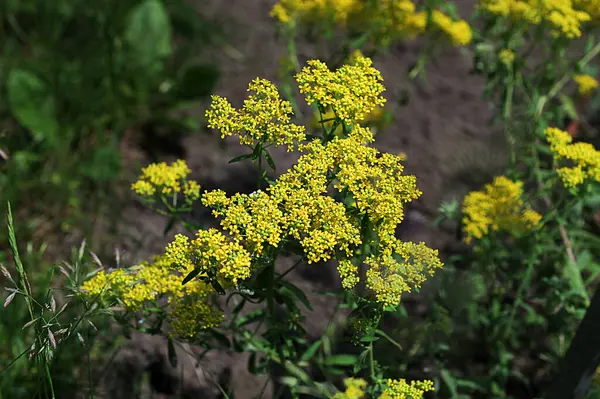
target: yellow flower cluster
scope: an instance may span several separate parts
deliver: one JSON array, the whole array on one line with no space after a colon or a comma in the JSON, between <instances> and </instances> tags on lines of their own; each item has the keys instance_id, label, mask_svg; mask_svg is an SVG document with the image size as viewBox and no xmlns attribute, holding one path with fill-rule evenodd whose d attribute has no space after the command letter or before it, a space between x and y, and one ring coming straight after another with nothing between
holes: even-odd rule
<instances>
[{"instance_id":1,"label":"yellow flower cluster","mask_svg":"<svg viewBox=\"0 0 600 399\"><path fill-rule=\"evenodd\" d=\"M198 183L194 181L188 181L186 178L191 172L184 160L178 160L169 165L164 162L151 164L142 169L142 174L139 178L131 187L134 192L141 196L152 196L156 194L168 195L182 192L189 203L200 198L200 187Z\"/></svg>"},{"instance_id":2,"label":"yellow flower cluster","mask_svg":"<svg viewBox=\"0 0 600 399\"><path fill-rule=\"evenodd\" d=\"M272 9L270 15L284 24L289 24L295 21L305 22L330 21L342 26L351 25L355 27L362 26L364 31L369 26L373 27L384 43L389 42L394 38L413 38L424 33L427 23L427 16L425 12L417 12L415 5L412 0L381 0L377 2L366 2L362 0L279 0ZM433 25L446 34L454 45L465 45L471 42L472 35L471 28L464 20L454 21L449 17L438 10L434 10L432 16Z\"/></svg>"},{"instance_id":3,"label":"yellow flower cluster","mask_svg":"<svg viewBox=\"0 0 600 399\"><path fill-rule=\"evenodd\" d=\"M288 24L295 20L320 20L329 18L333 21L340 24L345 25L349 16L357 7L357 0L279 0L271 10L270 15L284 24Z\"/></svg>"},{"instance_id":4,"label":"yellow flower cluster","mask_svg":"<svg viewBox=\"0 0 600 399\"><path fill-rule=\"evenodd\" d=\"M214 276L227 282L235 284L248 278L251 272L251 257L249 252L243 247L239 241L231 239L215 229L199 230L195 239L190 242L188 238L180 234L176 235L174 241L169 244L166 249L165 258L184 273L195 269L200 271L200 275Z\"/></svg>"},{"instance_id":5,"label":"yellow flower cluster","mask_svg":"<svg viewBox=\"0 0 600 399\"><path fill-rule=\"evenodd\" d=\"M310 60L307 65L296 77L300 90L305 96L308 104L318 103L325 108L331 107L336 116L348 124L354 124L365 119L368 114L378 106L382 106L386 101L381 95L386 88L380 83L384 80L379 71L372 67L372 62L370 58L358 56L351 61L352 63L343 66L335 72L329 70L323 62L316 60Z\"/></svg>"},{"instance_id":6,"label":"yellow flower cluster","mask_svg":"<svg viewBox=\"0 0 600 399\"><path fill-rule=\"evenodd\" d=\"M382 153L365 145L374 139L368 129L356 124L347 138L337 138L326 144L316 140L300 147L304 153L293 168L282 175L266 192L256 192L249 195L237 194L229 198L220 190L205 193L202 198L204 205L213 208L213 214L221 218L221 224L236 240L243 241L251 252L260 255L265 245L276 247L284 238L291 237L300 242L309 263L331 259L338 251L350 257L354 249L361 245L360 231L361 219L355 213L368 217L379 238L379 251L364 262L370 266L365 283L375 294L378 301L388 304L398 303L402 293L410 291L411 287L418 286L425 280L425 275L442 266L437 253L423 244L403 243L395 238L395 228L403 220L404 204L417 198L421 193L416 187L416 177L403 175L402 157ZM359 282L358 267L341 255L339 270L344 288L351 289ZM351 213L345 206L328 195L328 187L333 179L336 190L350 193L354 200Z\"/></svg>"},{"instance_id":7,"label":"yellow flower cluster","mask_svg":"<svg viewBox=\"0 0 600 399\"><path fill-rule=\"evenodd\" d=\"M505 66L509 67L511 66L513 62L515 57L515 53L512 50L508 49L502 49L498 54L499 59Z\"/></svg>"},{"instance_id":8,"label":"yellow flower cluster","mask_svg":"<svg viewBox=\"0 0 600 399\"><path fill-rule=\"evenodd\" d=\"M486 185L484 191L477 191L469 193L465 198L463 204L463 230L466 236L465 240L468 244L474 239L480 239L489 233L490 228L494 231L502 230L509 232L525 232L534 228L541 219L541 215L533 210L527 208L522 198L523 194L523 182L515 182L503 176L495 177L492 184Z\"/></svg>"},{"instance_id":9,"label":"yellow flower cluster","mask_svg":"<svg viewBox=\"0 0 600 399\"><path fill-rule=\"evenodd\" d=\"M544 131L556 162L568 161L574 164L572 167L562 167L556 170L559 176L566 187L573 188L584 183L587 179L600 182L600 151L596 150L592 144L580 142L576 143L572 143L572 138L569 133L556 128L549 127Z\"/></svg>"},{"instance_id":10,"label":"yellow flower cluster","mask_svg":"<svg viewBox=\"0 0 600 399\"><path fill-rule=\"evenodd\" d=\"M591 20L590 14L577 8L579 5L577 1L569 0L480 0L480 6L484 9L493 14L518 20L524 21L533 25L538 25L544 22L548 23L552 28L553 35L560 35L570 38L577 38L582 35L581 28L581 24Z\"/></svg>"},{"instance_id":11,"label":"yellow flower cluster","mask_svg":"<svg viewBox=\"0 0 600 399\"><path fill-rule=\"evenodd\" d=\"M589 75L585 74L575 75L574 80L578 87L578 92L583 96L589 96L592 92L598 88L599 82L593 77Z\"/></svg>"},{"instance_id":12,"label":"yellow flower cluster","mask_svg":"<svg viewBox=\"0 0 600 399\"><path fill-rule=\"evenodd\" d=\"M146 262L128 269L118 269L108 273L101 271L93 277L82 284L81 289L85 297L92 298L101 298L106 296L117 298L128 311L135 312L143 309L145 303L155 301L162 297L168 296L168 306L170 310L168 320L174 332L183 337L192 337L200 330L218 325L223 319L223 313L209 304L208 297L215 292L212 287L199 280L194 280L182 286L184 275L193 269L181 270L185 273L174 273L171 266L171 260L163 256L155 258L153 263Z\"/></svg>"},{"instance_id":13,"label":"yellow flower cluster","mask_svg":"<svg viewBox=\"0 0 600 399\"><path fill-rule=\"evenodd\" d=\"M267 80L257 78L250 83L248 91L255 92L245 100L241 110L236 109L224 98L213 94L211 105L206 114L209 127L220 130L222 138L235 134L239 136L240 143L246 145L253 145L256 141L277 146L287 145L289 151L293 150L294 143L305 140L304 127L291 123L291 117L293 113L291 102L281 99L278 91L274 84Z\"/></svg>"},{"instance_id":14,"label":"yellow flower cluster","mask_svg":"<svg viewBox=\"0 0 600 399\"><path fill-rule=\"evenodd\" d=\"M589 14L593 21L600 22L600 0L574 0L574 4L580 9L585 12Z\"/></svg>"},{"instance_id":15,"label":"yellow flower cluster","mask_svg":"<svg viewBox=\"0 0 600 399\"><path fill-rule=\"evenodd\" d=\"M251 277L253 261L266 253L267 248L278 248L281 244L293 240L299 243L309 264L336 258L344 289L351 289L360 281L358 266L352 263L362 252L362 246L368 246L366 286L373 291L377 300L385 304L397 304L402 293L419 286L433 270L442 267L437 251L427 248L425 244L403 243L394 236L397 225L403 221L405 204L421 196L415 177L403 175L403 156L381 153L376 149L368 146L374 139L370 129L356 124L385 101L380 95L383 91L380 73L371 66L371 59L356 55L353 63L333 73L317 61L309 62L310 66L299 74L298 81L309 103L317 102L321 108L332 107L338 120L344 119L348 124L346 134L326 142L315 140L297 146L302 153L296 164L268 187L265 192L258 190L251 194L236 194L229 197L221 190L206 192L201 197L203 205L211 208L227 235L215 229L200 230L193 241L180 234L167 246L164 258L167 265L164 272L186 275L193 270L214 282L214 278L226 288ZM207 115L211 124L226 135L244 129L253 140L263 140L257 135L261 132L269 135L269 141L277 145L285 141L276 141L289 131L288 109L277 96L275 86L267 81L258 79L253 82L257 96L251 96L241 111L233 109L225 98L213 97L213 105ZM362 232L366 222L376 233L366 242L362 242ZM348 204L336 200L332 193L333 189L350 198ZM305 137L288 136L284 143L291 145ZM242 144L248 138L241 137Z\"/></svg>"},{"instance_id":16,"label":"yellow flower cluster","mask_svg":"<svg viewBox=\"0 0 600 399\"><path fill-rule=\"evenodd\" d=\"M361 378L347 378L343 381L345 388L346 388L344 392L337 392L333 397L333 399L362 399L365 395L365 389L367 386L367 381Z\"/></svg>"},{"instance_id":17,"label":"yellow flower cluster","mask_svg":"<svg viewBox=\"0 0 600 399\"><path fill-rule=\"evenodd\" d=\"M454 21L448 16L437 10L433 10L432 15L432 21L435 26L445 33L453 44L457 46L461 46L469 44L472 39L472 32L468 23L462 20Z\"/></svg>"},{"instance_id":18,"label":"yellow flower cluster","mask_svg":"<svg viewBox=\"0 0 600 399\"><path fill-rule=\"evenodd\" d=\"M433 381L428 380L420 381L411 381L410 384L404 379L396 380L388 379L386 384L387 388L378 399L422 399L424 392L435 391Z\"/></svg>"}]
</instances>

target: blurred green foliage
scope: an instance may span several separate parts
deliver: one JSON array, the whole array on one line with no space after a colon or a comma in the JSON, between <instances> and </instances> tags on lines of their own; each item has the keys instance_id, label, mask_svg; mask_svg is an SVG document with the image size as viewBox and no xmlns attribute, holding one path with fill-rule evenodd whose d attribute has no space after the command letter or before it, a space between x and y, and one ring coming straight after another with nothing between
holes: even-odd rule
<instances>
[{"instance_id":1,"label":"blurred green foliage","mask_svg":"<svg viewBox=\"0 0 600 399\"><path fill-rule=\"evenodd\" d=\"M10 200L21 210L26 209L29 214L51 215L66 227L94 209L94 197L103 194L97 204L109 201L113 182L118 178L121 168L119 141L126 129L153 126L184 133L196 128L195 124L178 115L177 111L210 94L219 74L215 66L197 61L198 56L214 35L215 29L200 18L196 11L185 0L109 0L97 2L78 0L6 0L0 6L0 156L0 204Z\"/></svg>"}]
</instances>

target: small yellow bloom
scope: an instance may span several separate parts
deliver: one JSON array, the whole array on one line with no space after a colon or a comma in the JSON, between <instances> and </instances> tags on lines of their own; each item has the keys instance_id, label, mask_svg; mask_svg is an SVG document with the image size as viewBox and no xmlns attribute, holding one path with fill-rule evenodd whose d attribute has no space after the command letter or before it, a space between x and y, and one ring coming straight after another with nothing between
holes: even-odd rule
<instances>
[{"instance_id":1,"label":"small yellow bloom","mask_svg":"<svg viewBox=\"0 0 600 399\"><path fill-rule=\"evenodd\" d=\"M333 397L335 399L361 399L365 397L365 389L367 386L367 381L361 378L347 378L343 381L346 389L344 392L340 392L336 393Z\"/></svg>"},{"instance_id":2,"label":"small yellow bloom","mask_svg":"<svg viewBox=\"0 0 600 399\"><path fill-rule=\"evenodd\" d=\"M410 384L404 379L397 380L389 379L386 381L387 388L379 397L379 399L422 399L424 392L435 391L433 381L428 380L420 381L411 381Z\"/></svg>"},{"instance_id":3,"label":"small yellow bloom","mask_svg":"<svg viewBox=\"0 0 600 399\"><path fill-rule=\"evenodd\" d=\"M580 142L576 143L572 143L572 138L569 133L556 128L551 127L544 130L550 146L555 162L560 164L567 162L574 166L565 166L557 169L557 172L565 187L570 188L574 188L582 184L586 181L600 181L600 152L592 144Z\"/></svg>"},{"instance_id":4,"label":"small yellow bloom","mask_svg":"<svg viewBox=\"0 0 600 399\"><path fill-rule=\"evenodd\" d=\"M360 56L354 59L353 64L343 66L335 72L329 70L323 62L316 60L310 60L307 65L296 77L301 93L305 95L306 100L309 105L317 103L326 108L330 106L336 116L348 124L354 124L364 120L368 114L378 106L382 106L386 101L381 95L385 89L381 83L383 79L379 71L372 67L371 59Z\"/></svg>"},{"instance_id":5,"label":"small yellow bloom","mask_svg":"<svg viewBox=\"0 0 600 399\"><path fill-rule=\"evenodd\" d=\"M578 88L578 92L583 96L589 96L592 92L598 88L599 84L597 80L593 77L585 74L575 75L574 79L577 84Z\"/></svg>"},{"instance_id":6,"label":"small yellow bloom","mask_svg":"<svg viewBox=\"0 0 600 399\"><path fill-rule=\"evenodd\" d=\"M582 0L484 0L480 0L479 5L489 13L505 17L526 22L533 25L538 25L544 21L548 23L554 36L563 36L571 39L580 37L582 33L580 28L582 24L591 20L590 14L584 11L577 9Z\"/></svg>"},{"instance_id":7,"label":"small yellow bloom","mask_svg":"<svg viewBox=\"0 0 600 399\"><path fill-rule=\"evenodd\" d=\"M290 152L296 144L305 140L304 127L291 123L292 107L290 102L281 99L278 91L274 84L267 80L257 78L250 83L248 91L255 92L246 99L241 110L237 110L223 97L213 95L210 109L205 112L209 127L220 130L222 138L234 134L238 135L241 144L248 145L253 145L257 142L274 145L276 148L285 144Z\"/></svg>"},{"instance_id":8,"label":"small yellow bloom","mask_svg":"<svg viewBox=\"0 0 600 399\"><path fill-rule=\"evenodd\" d=\"M534 228L541 219L541 215L526 207L522 198L523 192L523 182L514 182L503 176L495 177L494 183L486 185L484 190L468 193L463 202L463 230L465 234L465 240L468 244L474 239L480 239L489 234L490 229L494 231L503 230L511 233L528 231Z\"/></svg>"},{"instance_id":9,"label":"small yellow bloom","mask_svg":"<svg viewBox=\"0 0 600 399\"><path fill-rule=\"evenodd\" d=\"M198 183L194 181L189 181L186 179L190 172L191 172L184 160L178 160L169 165L164 162L151 164L142 169L142 173L137 182L132 184L131 189L137 194L143 197L148 197L156 194L167 195L183 192L187 202L191 202L198 199L200 187Z\"/></svg>"},{"instance_id":10,"label":"small yellow bloom","mask_svg":"<svg viewBox=\"0 0 600 399\"><path fill-rule=\"evenodd\" d=\"M513 62L515 57L515 53L512 50L508 49L503 49L499 52L498 57L500 60L505 66L509 67L511 66Z\"/></svg>"}]
</instances>

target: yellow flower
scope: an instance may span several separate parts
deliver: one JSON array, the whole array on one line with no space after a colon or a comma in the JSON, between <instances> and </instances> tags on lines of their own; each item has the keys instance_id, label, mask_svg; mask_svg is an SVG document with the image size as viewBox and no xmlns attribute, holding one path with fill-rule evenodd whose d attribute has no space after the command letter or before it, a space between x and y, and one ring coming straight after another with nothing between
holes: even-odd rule
<instances>
[{"instance_id":1,"label":"yellow flower","mask_svg":"<svg viewBox=\"0 0 600 399\"><path fill-rule=\"evenodd\" d=\"M134 192L139 195L145 197L152 196L156 194L169 195L182 192L182 190L187 202L191 202L198 199L200 187L198 183L194 181L188 181L186 178L191 172L184 160L178 160L169 165L164 162L151 164L142 169L142 174L137 181L131 187Z\"/></svg>"},{"instance_id":2,"label":"yellow flower","mask_svg":"<svg viewBox=\"0 0 600 399\"><path fill-rule=\"evenodd\" d=\"M214 294L214 288L200 280L192 280L183 286L182 282L185 275L171 268L171 261L167 256L155 257L153 263L146 262L127 269L118 269L108 273L102 271L83 283L81 288L85 297L95 299L98 295L116 298L129 312L136 312L144 309L145 303L154 302L164 297L168 297L169 310L168 315L169 324L173 329L174 333L182 337L193 337L198 331L218 325L223 318L223 313L208 302L210 296Z\"/></svg>"},{"instance_id":3,"label":"yellow flower","mask_svg":"<svg viewBox=\"0 0 600 399\"><path fill-rule=\"evenodd\" d=\"M505 17L509 17L515 20L521 20L533 25L537 25L544 21L550 24L554 36L564 36L571 39L580 37L582 33L581 28L582 23L586 22L591 20L591 16L587 12L581 11L576 8L578 2L571 0L480 0L480 7L493 14Z\"/></svg>"},{"instance_id":4,"label":"yellow flower","mask_svg":"<svg viewBox=\"0 0 600 399\"><path fill-rule=\"evenodd\" d=\"M217 230L212 228L207 230L199 230L196 234L196 238L190 242L185 236L177 234L173 242L167 246L165 258L178 267L184 274L189 272L193 269L199 270L201 275L215 275L220 278L235 284L250 277L251 267L251 256L238 241L232 240Z\"/></svg>"},{"instance_id":5,"label":"yellow flower","mask_svg":"<svg viewBox=\"0 0 600 399\"><path fill-rule=\"evenodd\" d=\"M465 234L465 240L468 244L474 239L480 239L489 234L490 229L494 231L504 230L510 233L525 232L534 228L541 219L541 215L526 207L522 198L523 192L523 182L514 182L503 176L495 177L494 183L486 185L484 191L477 191L469 193L463 201L463 230Z\"/></svg>"},{"instance_id":6,"label":"yellow flower","mask_svg":"<svg viewBox=\"0 0 600 399\"><path fill-rule=\"evenodd\" d=\"M270 15L284 24L288 24L294 19L304 22L321 22L329 20L341 25L345 25L350 15L360 4L360 0L279 0L271 10Z\"/></svg>"},{"instance_id":7,"label":"yellow flower","mask_svg":"<svg viewBox=\"0 0 600 399\"><path fill-rule=\"evenodd\" d=\"M348 124L354 124L361 121L378 106L382 106L386 100L380 95L385 89L381 83L383 79L379 71L372 67L371 59L364 57L357 57L351 65L344 65L335 72L329 70L323 62L316 60L310 60L307 65L296 77L301 93L305 95L306 100L309 105L316 103L325 108L330 107L339 118Z\"/></svg>"},{"instance_id":8,"label":"yellow flower","mask_svg":"<svg viewBox=\"0 0 600 399\"><path fill-rule=\"evenodd\" d=\"M505 66L509 67L511 66L513 62L515 57L515 53L512 50L508 49L503 49L499 52L498 57L500 60Z\"/></svg>"},{"instance_id":9,"label":"yellow flower","mask_svg":"<svg viewBox=\"0 0 600 399\"><path fill-rule=\"evenodd\" d=\"M267 80L257 78L250 83L248 91L255 92L245 100L242 110L236 110L226 99L213 94L211 105L206 114L209 127L220 130L222 138L235 134L239 136L240 143L246 145L254 145L258 141L278 147L286 144L289 151L293 150L295 144L305 140L304 127L291 123L292 107L289 101L282 100L275 85Z\"/></svg>"},{"instance_id":10,"label":"yellow flower","mask_svg":"<svg viewBox=\"0 0 600 399\"><path fill-rule=\"evenodd\" d=\"M599 84L597 80L593 77L585 74L575 75L574 79L577 84L578 88L578 92L583 96L589 96L593 91L597 89Z\"/></svg>"},{"instance_id":11,"label":"yellow flower","mask_svg":"<svg viewBox=\"0 0 600 399\"><path fill-rule=\"evenodd\" d=\"M560 164L566 162L573 164L573 166L566 166L557 169L557 172L565 187L570 188L574 188L582 184L587 180L594 181L600 181L600 151L596 150L592 144L580 142L576 143L572 143L572 137L566 132L556 128L551 127L544 130L550 146L555 162Z\"/></svg>"},{"instance_id":12,"label":"yellow flower","mask_svg":"<svg viewBox=\"0 0 600 399\"><path fill-rule=\"evenodd\" d=\"M470 43L472 38L472 32L470 27L466 21L454 21L448 16L437 10L433 10L432 15L432 20L433 24L446 34L454 45L466 45Z\"/></svg>"},{"instance_id":13,"label":"yellow flower","mask_svg":"<svg viewBox=\"0 0 600 399\"><path fill-rule=\"evenodd\" d=\"M365 395L365 388L367 387L367 383L364 379L360 378L347 378L343 380L346 390L343 392L338 392L332 397L335 399L362 399Z\"/></svg>"},{"instance_id":14,"label":"yellow flower","mask_svg":"<svg viewBox=\"0 0 600 399\"><path fill-rule=\"evenodd\" d=\"M428 380L420 381L411 381L410 384L404 379L397 380L389 379L386 381L387 388L379 397L379 399L422 399L425 392L434 391L433 381Z\"/></svg>"}]
</instances>

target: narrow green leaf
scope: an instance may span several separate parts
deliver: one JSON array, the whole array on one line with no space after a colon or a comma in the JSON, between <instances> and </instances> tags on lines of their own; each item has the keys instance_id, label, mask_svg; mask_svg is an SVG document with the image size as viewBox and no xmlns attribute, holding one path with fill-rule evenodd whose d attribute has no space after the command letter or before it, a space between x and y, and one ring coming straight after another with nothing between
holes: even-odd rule
<instances>
[{"instance_id":1,"label":"narrow green leaf","mask_svg":"<svg viewBox=\"0 0 600 399\"><path fill-rule=\"evenodd\" d=\"M320 347L323 341L319 340L315 342L302 354L301 359L301 361L307 361L311 359L315 354Z\"/></svg>"},{"instance_id":2,"label":"narrow green leaf","mask_svg":"<svg viewBox=\"0 0 600 399\"><path fill-rule=\"evenodd\" d=\"M347 366L354 365L358 359L357 356L344 354L342 355L334 355L330 356L325 359L325 363L328 365Z\"/></svg>"},{"instance_id":3,"label":"narrow green leaf","mask_svg":"<svg viewBox=\"0 0 600 399\"><path fill-rule=\"evenodd\" d=\"M265 150L264 152L267 163L272 170L275 171L276 171L276 166L273 159L268 151Z\"/></svg>"},{"instance_id":4,"label":"narrow green leaf","mask_svg":"<svg viewBox=\"0 0 600 399\"><path fill-rule=\"evenodd\" d=\"M200 269L198 268L196 268L192 271L183 279L182 284L183 285L190 281L194 278L200 273Z\"/></svg>"},{"instance_id":5,"label":"narrow green leaf","mask_svg":"<svg viewBox=\"0 0 600 399\"><path fill-rule=\"evenodd\" d=\"M233 158L228 162L229 164L238 162L249 159L253 159L254 155L255 154L245 154Z\"/></svg>"}]
</instances>

